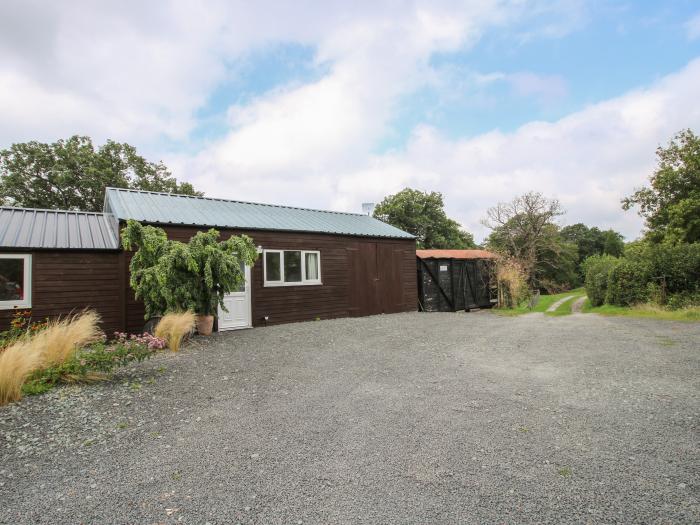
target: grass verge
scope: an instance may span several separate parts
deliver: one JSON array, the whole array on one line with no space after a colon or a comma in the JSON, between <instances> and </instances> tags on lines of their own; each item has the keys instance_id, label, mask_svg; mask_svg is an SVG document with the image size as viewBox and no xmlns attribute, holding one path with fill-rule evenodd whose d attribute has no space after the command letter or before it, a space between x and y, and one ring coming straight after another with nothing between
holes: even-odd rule
<instances>
[{"instance_id":1,"label":"grass verge","mask_svg":"<svg viewBox=\"0 0 700 525\"><path fill-rule=\"evenodd\" d=\"M621 316L667 320L689 322L700 322L700 307L690 308L675 310L668 310L652 305L640 305L632 307L624 307L604 304L606 305L595 307L591 305L588 299L581 310L585 313L595 313L608 316Z\"/></svg>"}]
</instances>

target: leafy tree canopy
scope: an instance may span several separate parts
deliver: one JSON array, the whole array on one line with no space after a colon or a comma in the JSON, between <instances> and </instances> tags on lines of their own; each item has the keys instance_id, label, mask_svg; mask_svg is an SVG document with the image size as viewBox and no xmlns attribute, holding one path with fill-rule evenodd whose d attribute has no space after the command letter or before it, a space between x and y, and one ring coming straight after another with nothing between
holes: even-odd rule
<instances>
[{"instance_id":1,"label":"leafy tree canopy","mask_svg":"<svg viewBox=\"0 0 700 525\"><path fill-rule=\"evenodd\" d=\"M0 151L0 204L16 206L55 209L73 209L89 211L102 211L105 190L107 186L155 191L161 191L200 196L189 183L178 183L163 164L149 162L136 153L135 148L125 143L119 143L109 140L95 150L91 138L77 135L65 140L60 140L50 144L33 141L15 144L8 149Z\"/></svg>"},{"instance_id":2,"label":"leafy tree canopy","mask_svg":"<svg viewBox=\"0 0 700 525\"><path fill-rule=\"evenodd\" d=\"M578 263L579 265L589 256L602 254L611 255L617 257L623 254L624 248L623 236L619 233L611 229L603 231L596 227L589 227L581 223L562 227L560 234L565 241L576 244L578 252Z\"/></svg>"},{"instance_id":3,"label":"leafy tree canopy","mask_svg":"<svg viewBox=\"0 0 700 525\"><path fill-rule=\"evenodd\" d=\"M650 186L637 189L635 193L622 201L623 209L627 210L635 206L639 206L639 214L646 219L649 239L654 242L666 241L691 243L700 241L700 139L689 128L677 134L666 147L658 147L657 152L658 166L650 178Z\"/></svg>"},{"instance_id":4,"label":"leafy tree canopy","mask_svg":"<svg viewBox=\"0 0 700 525\"><path fill-rule=\"evenodd\" d=\"M424 192L417 190L406 188L394 195L387 196L374 210L374 217L416 236L418 247L424 249L467 249L476 247L472 234L462 229L459 223L447 216L444 210L444 203L442 194L438 192Z\"/></svg>"},{"instance_id":5,"label":"leafy tree canopy","mask_svg":"<svg viewBox=\"0 0 700 525\"><path fill-rule=\"evenodd\" d=\"M562 273L566 275L571 274L571 246L564 243L559 234L559 229L553 220L564 213L557 199L549 199L537 192L531 192L515 198L509 202L503 202L487 210L487 217L482 223L493 231L487 239L487 246L491 249L514 258L520 263L531 287L552 290L552 281L561 278Z\"/></svg>"},{"instance_id":6,"label":"leafy tree canopy","mask_svg":"<svg viewBox=\"0 0 700 525\"><path fill-rule=\"evenodd\" d=\"M186 243L168 240L165 232L161 228L141 225L138 221L129 220L121 235L124 249L129 250L136 248L130 264L130 284L136 296L144 302L146 319L169 312L190 310L202 315L216 315L217 305L226 311L223 301L225 294L235 291L246 281L242 265L252 265L258 257L257 250L251 238L245 235L231 237L224 241L219 241L219 232L214 229L204 232L199 232Z\"/></svg>"}]
</instances>

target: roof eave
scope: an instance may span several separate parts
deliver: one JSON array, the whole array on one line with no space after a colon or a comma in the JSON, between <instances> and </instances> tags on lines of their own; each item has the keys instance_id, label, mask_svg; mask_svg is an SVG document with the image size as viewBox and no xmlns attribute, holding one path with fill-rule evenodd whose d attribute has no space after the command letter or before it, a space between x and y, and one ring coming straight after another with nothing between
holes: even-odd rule
<instances>
[{"instance_id":1,"label":"roof eave","mask_svg":"<svg viewBox=\"0 0 700 525\"><path fill-rule=\"evenodd\" d=\"M378 235L350 233L328 231L293 229L269 228L242 226L236 226L216 224L198 224L175 222L155 221L139 220L140 223L155 226L169 226L199 228L216 228L241 231L264 231L290 233L301 233L331 235L366 238L377 238L399 240L414 240L415 242L416 237L409 234L406 236L400 236ZM125 223L130 218L118 218L120 224Z\"/></svg>"}]
</instances>

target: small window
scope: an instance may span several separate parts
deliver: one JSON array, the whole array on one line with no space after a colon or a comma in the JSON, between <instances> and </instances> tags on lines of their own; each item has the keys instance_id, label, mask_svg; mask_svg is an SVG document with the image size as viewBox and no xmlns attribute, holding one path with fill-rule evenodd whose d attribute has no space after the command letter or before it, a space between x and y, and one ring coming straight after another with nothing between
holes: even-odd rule
<instances>
[{"instance_id":1,"label":"small window","mask_svg":"<svg viewBox=\"0 0 700 525\"><path fill-rule=\"evenodd\" d=\"M0 309L27 308L31 308L31 255L25 254L0 254Z\"/></svg>"},{"instance_id":2,"label":"small window","mask_svg":"<svg viewBox=\"0 0 700 525\"><path fill-rule=\"evenodd\" d=\"M265 256L264 260L265 268L265 282L269 283L275 282L282 283L281 270L281 262L282 252L278 251L265 251Z\"/></svg>"},{"instance_id":3,"label":"small window","mask_svg":"<svg viewBox=\"0 0 700 525\"><path fill-rule=\"evenodd\" d=\"M301 251L284 251L284 281L288 283L293 282L297 283L302 281L302 274Z\"/></svg>"},{"instance_id":4,"label":"small window","mask_svg":"<svg viewBox=\"0 0 700 525\"><path fill-rule=\"evenodd\" d=\"M305 252L305 279L309 281L320 281L319 268L319 252Z\"/></svg>"},{"instance_id":5,"label":"small window","mask_svg":"<svg viewBox=\"0 0 700 525\"><path fill-rule=\"evenodd\" d=\"M242 262L240 262L240 269L241 273L244 277L244 279L236 291L237 292L245 292L247 283L246 284L245 277L246 273L245 268L245 264Z\"/></svg>"},{"instance_id":6,"label":"small window","mask_svg":"<svg viewBox=\"0 0 700 525\"><path fill-rule=\"evenodd\" d=\"M264 286L321 285L320 251L294 250L264 250Z\"/></svg>"}]
</instances>

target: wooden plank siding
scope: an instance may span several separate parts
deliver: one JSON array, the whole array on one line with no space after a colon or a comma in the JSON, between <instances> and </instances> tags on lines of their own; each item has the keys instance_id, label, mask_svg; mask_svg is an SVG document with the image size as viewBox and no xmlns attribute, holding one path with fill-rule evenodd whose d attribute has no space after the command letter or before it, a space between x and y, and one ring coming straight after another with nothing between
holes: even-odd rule
<instances>
[{"instance_id":1,"label":"wooden plank siding","mask_svg":"<svg viewBox=\"0 0 700 525\"><path fill-rule=\"evenodd\" d=\"M256 245L265 249L298 250L320 250L322 285L311 285L264 287L262 255L251 270L252 320L254 326L266 325L265 316L269 325L293 322L416 310L417 300L415 261L415 241L402 239L364 238L326 234L273 231L249 231L220 229L222 240L234 235L248 234ZM140 331L144 324L143 307L133 296L131 289L127 291L127 330ZM207 229L185 226L161 225L170 239L186 242L197 232ZM130 254L127 254L126 265L130 260Z\"/></svg>"},{"instance_id":2,"label":"wooden plank siding","mask_svg":"<svg viewBox=\"0 0 700 525\"><path fill-rule=\"evenodd\" d=\"M256 245L267 249L298 250L318 250L320 254L322 285L264 287L262 256L258 259L251 272L252 323L257 326L272 324L416 310L417 298L414 240L401 239L364 238L326 234L270 231L243 231L221 229L222 239L244 233L252 237ZM32 310L34 319L67 315L87 308L93 308L102 316L102 327L108 335L117 330L140 332L145 324L143 304L135 298L129 284L130 252L48 251L12 251L12 253L32 253ZM168 225L163 227L170 239L187 242L200 228ZM7 328L13 312L9 310L0 310L0 331Z\"/></svg>"},{"instance_id":3,"label":"wooden plank siding","mask_svg":"<svg viewBox=\"0 0 700 525\"><path fill-rule=\"evenodd\" d=\"M101 328L109 334L124 327L120 298L123 287L119 261L123 254L116 252L63 251L14 251L10 253L32 253L32 283L31 308L33 320L39 320L69 315L87 308L95 309L101 316ZM0 330L7 329L14 311L10 310L0 310Z\"/></svg>"}]
</instances>

